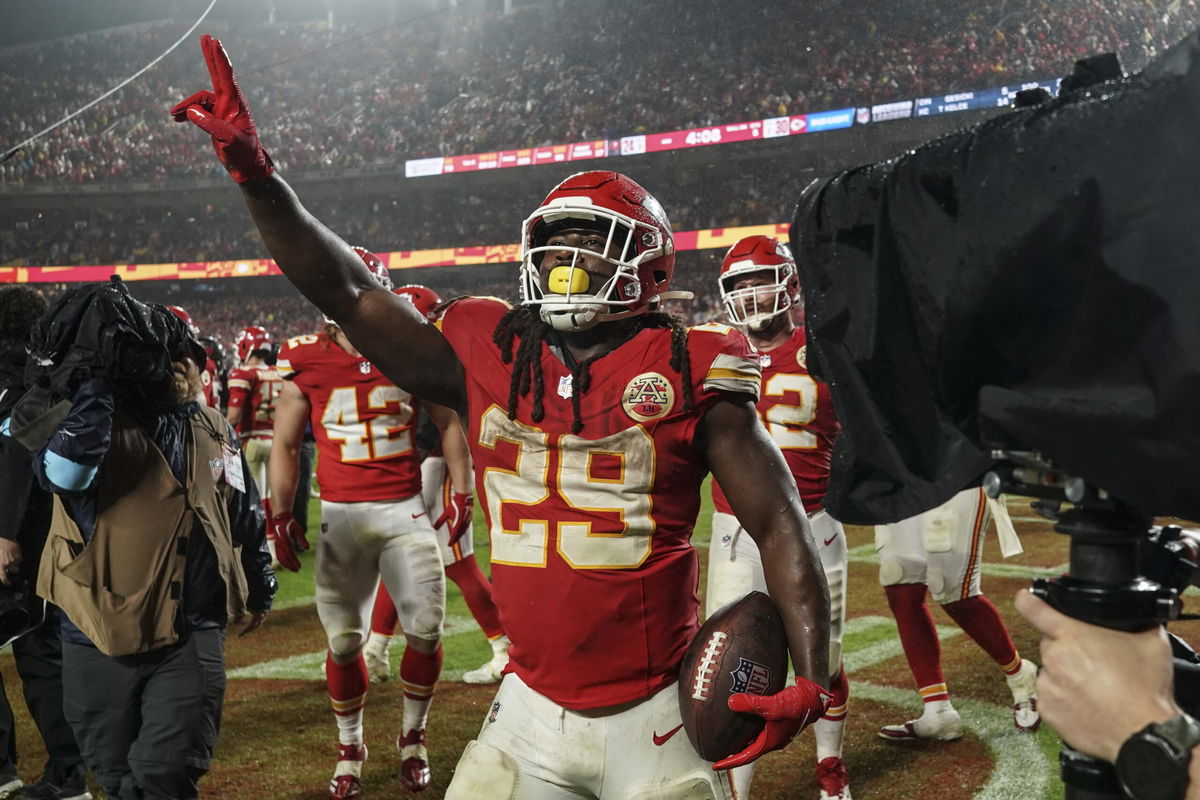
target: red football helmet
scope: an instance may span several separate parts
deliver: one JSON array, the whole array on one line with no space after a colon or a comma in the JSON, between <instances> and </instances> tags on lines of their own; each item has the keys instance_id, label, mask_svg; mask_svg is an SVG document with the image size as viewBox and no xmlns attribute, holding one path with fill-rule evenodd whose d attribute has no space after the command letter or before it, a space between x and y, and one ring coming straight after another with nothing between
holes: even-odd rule
<instances>
[{"instance_id":1,"label":"red football helmet","mask_svg":"<svg viewBox=\"0 0 1200 800\"><path fill-rule=\"evenodd\" d=\"M198 339L200 334L199 330L186 310L179 306L170 305L165 307L181 320L182 320L193 338Z\"/></svg>"},{"instance_id":2,"label":"red football helmet","mask_svg":"<svg viewBox=\"0 0 1200 800\"><path fill-rule=\"evenodd\" d=\"M413 284L409 284L392 289L395 294L411 302L422 315L430 322L437 321L436 309L442 304L442 300L436 291L424 286Z\"/></svg>"},{"instance_id":3,"label":"red football helmet","mask_svg":"<svg viewBox=\"0 0 1200 800\"><path fill-rule=\"evenodd\" d=\"M674 247L670 222L657 200L629 177L610 171L579 172L560 183L523 223L521 246L521 288L523 304L539 306L541 318L557 330L583 330L601 322L638 315L656 309L661 299L690 298L689 292L667 292L674 268ZM579 265L582 252L594 257L598 253L578 247L545 245L557 223L568 221L585 223L580 227L594 228L607 239L602 260L615 267L616 272L599 287L590 286L590 278ZM571 264L558 266L544 284L539 270L543 257L551 251L572 253Z\"/></svg>"},{"instance_id":4,"label":"red football helmet","mask_svg":"<svg viewBox=\"0 0 1200 800\"><path fill-rule=\"evenodd\" d=\"M351 248L362 260L378 284L387 290L393 290L393 283L388 269L380 257L363 247L356 245ZM323 315L324 322L331 325L338 325L335 320L327 316Z\"/></svg>"},{"instance_id":5,"label":"red football helmet","mask_svg":"<svg viewBox=\"0 0 1200 800\"><path fill-rule=\"evenodd\" d=\"M386 289L391 290L394 286L388 269L382 260L376 255L365 248L360 246L353 246L352 248L360 257L366 265L378 283Z\"/></svg>"},{"instance_id":6,"label":"red football helmet","mask_svg":"<svg viewBox=\"0 0 1200 800\"><path fill-rule=\"evenodd\" d=\"M733 324L746 326L753 330L760 330L773 318L784 313L794 305L799 291L799 282L796 264L787 245L770 236L756 235L743 238L734 244L725 255L719 277L719 287L725 313ZM767 282L741 288L734 288L740 279L751 274L760 274Z\"/></svg>"},{"instance_id":7,"label":"red football helmet","mask_svg":"<svg viewBox=\"0 0 1200 800\"><path fill-rule=\"evenodd\" d=\"M243 362L255 351L269 348L272 342L272 337L266 329L260 326L248 326L241 331L235 342L235 346L239 361Z\"/></svg>"}]
</instances>

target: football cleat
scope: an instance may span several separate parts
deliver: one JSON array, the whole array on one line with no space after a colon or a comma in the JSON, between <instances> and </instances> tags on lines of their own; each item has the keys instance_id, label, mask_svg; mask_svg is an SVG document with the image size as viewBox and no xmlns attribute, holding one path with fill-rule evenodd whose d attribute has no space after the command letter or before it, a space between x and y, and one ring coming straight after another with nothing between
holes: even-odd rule
<instances>
[{"instance_id":1,"label":"football cleat","mask_svg":"<svg viewBox=\"0 0 1200 800\"><path fill-rule=\"evenodd\" d=\"M387 646L375 647L369 645L363 649L363 653L369 681L373 683L385 682L390 680L390 664Z\"/></svg>"},{"instance_id":2,"label":"football cleat","mask_svg":"<svg viewBox=\"0 0 1200 800\"><path fill-rule=\"evenodd\" d=\"M465 672L462 677L463 683L474 684L492 684L501 680L502 674L509 661L508 650L510 642L507 636L502 636L491 643L493 648L493 658L476 669Z\"/></svg>"},{"instance_id":3,"label":"football cleat","mask_svg":"<svg viewBox=\"0 0 1200 800\"><path fill-rule=\"evenodd\" d=\"M939 711L925 714L921 717L901 724L882 726L877 733L879 737L888 740L901 740L930 739L940 741L950 741L960 738L963 733L961 718L956 710L948 705Z\"/></svg>"},{"instance_id":4,"label":"football cleat","mask_svg":"<svg viewBox=\"0 0 1200 800\"><path fill-rule=\"evenodd\" d=\"M367 749L365 744L356 744L346 745L338 744L338 759L335 769L334 775L329 784L329 792L331 800L352 800L362 796L361 777L362 766L367 757Z\"/></svg>"},{"instance_id":5,"label":"football cleat","mask_svg":"<svg viewBox=\"0 0 1200 800\"><path fill-rule=\"evenodd\" d=\"M21 779L15 774L0 776L0 800L17 797L24 785Z\"/></svg>"},{"instance_id":6,"label":"football cleat","mask_svg":"<svg viewBox=\"0 0 1200 800\"><path fill-rule=\"evenodd\" d=\"M431 771L428 761L428 755L425 743L425 729L414 729L397 738L397 747L401 758L400 779L402 784L411 792L420 792L429 786L431 781Z\"/></svg>"},{"instance_id":7,"label":"football cleat","mask_svg":"<svg viewBox=\"0 0 1200 800\"><path fill-rule=\"evenodd\" d=\"M1041 721L1037 706L1036 682L1038 671L1038 665L1024 658L1020 667L1016 673L1005 678L1013 697L1013 716L1015 729L1025 732L1037 731Z\"/></svg>"},{"instance_id":8,"label":"football cleat","mask_svg":"<svg viewBox=\"0 0 1200 800\"><path fill-rule=\"evenodd\" d=\"M820 790L820 800L852 800L848 777L843 760L837 757L829 757L818 762L816 770L816 781Z\"/></svg>"}]
</instances>

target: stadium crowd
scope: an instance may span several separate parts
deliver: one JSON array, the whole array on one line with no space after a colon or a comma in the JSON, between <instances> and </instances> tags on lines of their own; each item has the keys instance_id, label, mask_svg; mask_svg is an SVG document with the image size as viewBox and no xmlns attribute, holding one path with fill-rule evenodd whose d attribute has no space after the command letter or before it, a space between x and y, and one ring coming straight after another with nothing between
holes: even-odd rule
<instances>
[{"instance_id":1,"label":"stadium crowd","mask_svg":"<svg viewBox=\"0 0 1200 800\"><path fill-rule=\"evenodd\" d=\"M0 263L9 266L70 266L88 264L162 263L265 258L269 255L235 196L224 204L199 204L162 193L163 205L133 207L101 202L80 210L32 206L14 215L10 224L0 228ZM514 243L519 237L521 218L512 209L513 189L509 186L472 186L468 193L405 193L392 196L364 196L350 180L334 194L310 205L337 233L380 252ZM809 175L806 163L784 164L768 163L751 172L745 166L702 173L694 182L683 184L647 179L672 210L672 225L678 231L781 222L790 218L792 203Z\"/></svg>"},{"instance_id":2,"label":"stadium crowd","mask_svg":"<svg viewBox=\"0 0 1200 800\"><path fill-rule=\"evenodd\" d=\"M324 323L321 313L306 300L282 277L262 277L215 281L144 281L134 284L137 295L146 300L185 308L203 335L216 337L228 349L245 327L255 324L266 328L276 341L321 330ZM520 299L516 264L468 268L452 267L390 271L396 286L413 283L431 287L445 300L465 295L500 297L514 303ZM723 250L679 252L672 287L696 294L692 302L669 301L666 310L683 318L690 325L721 319L720 300L714 288ZM30 284L49 303L76 284Z\"/></svg>"},{"instance_id":3,"label":"stadium crowd","mask_svg":"<svg viewBox=\"0 0 1200 800\"><path fill-rule=\"evenodd\" d=\"M1002 0L895 5L874 1L849 5L822 0L801 14L780 1L758 4L735 26L721 24L728 7L717 0L651 5L630 0L573 0L574 12L590 23L559 31L552 16L532 7L506 17L458 4L448 12L375 28L337 20L335 27L212 21L208 26L237 58L244 76L255 75L253 105L265 123L262 135L277 163L290 173L400 164L407 158L473 153L672 130L908 98L1064 74L1080 56L1116 50L1132 70L1187 33L1200 18L1197 0ZM122 180L148 181L220 174L218 165L199 151L208 146L172 126L162 107L198 79L191 47L182 47L120 92L0 165L0 184L27 185ZM116 29L0 51L0 147L7 149L100 95L161 52L186 29L183 21ZM680 40L707 42L705 47L673 47L663 31Z\"/></svg>"}]
</instances>

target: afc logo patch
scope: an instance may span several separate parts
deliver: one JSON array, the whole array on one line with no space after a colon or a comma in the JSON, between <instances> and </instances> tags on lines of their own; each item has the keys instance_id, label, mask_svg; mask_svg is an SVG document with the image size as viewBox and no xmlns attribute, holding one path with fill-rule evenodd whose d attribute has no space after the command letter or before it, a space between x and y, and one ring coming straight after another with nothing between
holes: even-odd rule
<instances>
[{"instance_id":1,"label":"afc logo patch","mask_svg":"<svg viewBox=\"0 0 1200 800\"><path fill-rule=\"evenodd\" d=\"M635 377L629 382L622 396L622 407L630 417L640 422L645 422L662 418L669 414L674 404L674 389L667 377L655 372L649 372Z\"/></svg>"},{"instance_id":2,"label":"afc logo patch","mask_svg":"<svg viewBox=\"0 0 1200 800\"><path fill-rule=\"evenodd\" d=\"M742 692L759 695L765 694L770 684L771 676L770 668L744 658L740 658L739 666L730 673L733 679L731 687L731 693L738 693Z\"/></svg>"}]
</instances>

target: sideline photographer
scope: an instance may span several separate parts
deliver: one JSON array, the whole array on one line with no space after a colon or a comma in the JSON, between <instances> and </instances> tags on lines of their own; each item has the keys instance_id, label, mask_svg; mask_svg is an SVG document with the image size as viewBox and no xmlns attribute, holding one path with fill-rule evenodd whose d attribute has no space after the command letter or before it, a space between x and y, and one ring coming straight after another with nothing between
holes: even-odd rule
<instances>
[{"instance_id":1,"label":"sideline photographer","mask_svg":"<svg viewBox=\"0 0 1200 800\"><path fill-rule=\"evenodd\" d=\"M257 629L268 613L276 585L265 543L263 512L232 431L218 412L196 403L204 352L180 320L165 308L137 302L120 281L82 287L63 295L40 321L31 340L32 388L14 412L14 434L28 444L32 429L51 432L36 449L33 466L40 485L56 494L52 522L38 577L38 593L62 607L64 708L88 765L109 798L196 797L198 780L207 772L216 742L225 690L224 657L225 628L231 620L248 616L240 634Z\"/></svg>"},{"instance_id":2,"label":"sideline photographer","mask_svg":"<svg viewBox=\"0 0 1200 800\"><path fill-rule=\"evenodd\" d=\"M1172 650L1162 625L1140 633L1127 633L1093 625L1065 616L1025 589L1016 596L1016 608L1044 637L1041 644L1042 668L1037 682L1042 718L1076 750L1116 765L1127 795L1135 800L1166 800L1170 798L1200 799L1200 757L1194 757L1200 742L1200 724L1186 716L1175 701Z\"/></svg>"},{"instance_id":3,"label":"sideline photographer","mask_svg":"<svg viewBox=\"0 0 1200 800\"><path fill-rule=\"evenodd\" d=\"M14 718L9 704L0 686L0 798L19 797L29 800L88 800L91 796L85 785L83 762L72 731L63 714L62 669L59 610L33 595L33 585L51 517L52 497L33 483L29 453L5 433L0 433L0 585L0 644L10 642L25 701L48 753L40 782L24 786L17 774ZM0 420L6 421L23 390L27 340L36 321L47 309L46 301L27 285L0 288ZM0 431L8 427L0 422Z\"/></svg>"}]
</instances>

